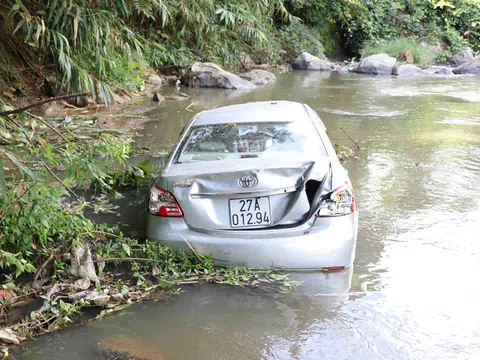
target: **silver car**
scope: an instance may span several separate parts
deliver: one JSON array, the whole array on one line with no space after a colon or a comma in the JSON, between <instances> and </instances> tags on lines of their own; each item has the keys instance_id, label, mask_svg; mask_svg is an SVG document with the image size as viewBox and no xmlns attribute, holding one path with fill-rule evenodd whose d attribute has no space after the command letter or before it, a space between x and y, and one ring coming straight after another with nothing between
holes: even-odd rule
<instances>
[{"instance_id":1,"label":"silver car","mask_svg":"<svg viewBox=\"0 0 480 360\"><path fill-rule=\"evenodd\" d=\"M320 118L308 105L285 101L267 101L228 106L198 113L184 129L167 162L151 190L149 199L147 237L175 248L210 255L219 266L244 266L257 269L274 268L334 271L353 265L358 225L358 218L352 186L346 171L341 165Z\"/></svg>"}]
</instances>

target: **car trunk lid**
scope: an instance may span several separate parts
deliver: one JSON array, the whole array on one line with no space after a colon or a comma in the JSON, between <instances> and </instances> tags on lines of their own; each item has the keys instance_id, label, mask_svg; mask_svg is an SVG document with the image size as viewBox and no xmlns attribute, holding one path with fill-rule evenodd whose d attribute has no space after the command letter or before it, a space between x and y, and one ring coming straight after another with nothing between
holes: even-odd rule
<instances>
[{"instance_id":1,"label":"car trunk lid","mask_svg":"<svg viewBox=\"0 0 480 360\"><path fill-rule=\"evenodd\" d=\"M218 161L184 164L174 164L162 172L162 177L167 181L170 192L174 195L183 211L186 223L193 228L205 230L233 230L238 227L247 228L266 228L294 222L310 211L310 205L305 192L305 183L308 179L313 177L321 179L328 170L328 160L316 161L304 159L287 159L282 160L250 159L245 159L234 161ZM253 218L253 222L239 223L235 224L235 212L241 218L240 210L243 206L247 210L251 205L252 217L245 212L245 216ZM254 210L256 205L264 218L259 221L260 216ZM248 200L245 205L242 200Z\"/></svg>"}]
</instances>

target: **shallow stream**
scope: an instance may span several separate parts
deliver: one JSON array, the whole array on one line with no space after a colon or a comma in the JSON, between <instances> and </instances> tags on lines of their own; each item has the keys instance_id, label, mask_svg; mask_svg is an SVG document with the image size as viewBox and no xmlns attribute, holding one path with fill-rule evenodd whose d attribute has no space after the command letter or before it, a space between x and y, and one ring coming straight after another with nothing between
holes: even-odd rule
<instances>
[{"instance_id":1,"label":"shallow stream","mask_svg":"<svg viewBox=\"0 0 480 360\"><path fill-rule=\"evenodd\" d=\"M194 113L187 111L187 106L195 112L223 105L258 100L293 100L307 103L321 115L333 142L347 146L352 144L341 128L367 149L359 153L359 159L346 164L355 188L360 220L356 259L353 269L333 274L292 274L305 282L296 293L287 295L258 293L237 287L207 286L186 287L185 292L162 303L151 302L133 306L121 315L57 332L25 345L14 355L20 359L96 359L98 342L104 338L121 335L137 340L156 354L153 358L182 359L479 359L480 353L480 77L445 77L413 79L319 72L294 72L278 76L277 84L247 93L209 89L187 89L191 100L162 102L150 115L152 119L138 141L156 153L168 152L182 129ZM138 198L122 202L121 222L137 232L141 230L143 221ZM155 164L162 165L162 158L157 158Z\"/></svg>"}]
</instances>

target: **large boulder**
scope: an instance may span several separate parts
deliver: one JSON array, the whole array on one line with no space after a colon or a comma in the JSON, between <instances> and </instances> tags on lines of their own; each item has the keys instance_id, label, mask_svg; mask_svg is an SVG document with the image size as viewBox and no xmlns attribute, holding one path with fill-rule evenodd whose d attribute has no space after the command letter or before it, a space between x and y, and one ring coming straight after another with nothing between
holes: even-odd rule
<instances>
[{"instance_id":1,"label":"large boulder","mask_svg":"<svg viewBox=\"0 0 480 360\"><path fill-rule=\"evenodd\" d=\"M405 76L403 77L423 76L430 76L434 74L426 70L424 70L414 65L408 64L405 65L401 65L397 67L394 67L392 71L392 75Z\"/></svg>"},{"instance_id":2,"label":"large boulder","mask_svg":"<svg viewBox=\"0 0 480 360\"><path fill-rule=\"evenodd\" d=\"M259 69L254 69L244 73L238 75L243 79L253 83L255 85L260 86L264 86L268 84L273 83L277 80L274 74L268 71Z\"/></svg>"},{"instance_id":3,"label":"large boulder","mask_svg":"<svg viewBox=\"0 0 480 360\"><path fill-rule=\"evenodd\" d=\"M224 70L219 66L213 63L206 63L196 62L191 67L183 79L183 82L190 86L195 87L217 88L234 89L249 89L256 88L254 84L234 74Z\"/></svg>"},{"instance_id":4,"label":"large boulder","mask_svg":"<svg viewBox=\"0 0 480 360\"><path fill-rule=\"evenodd\" d=\"M459 66L469 61L474 59L475 55L475 54L472 48L468 47L465 47L459 50L458 50L456 54L448 60L451 65L455 66Z\"/></svg>"},{"instance_id":5,"label":"large boulder","mask_svg":"<svg viewBox=\"0 0 480 360\"><path fill-rule=\"evenodd\" d=\"M453 69L453 73L456 74L475 74L480 75L480 55L473 59L467 62L466 62L459 66Z\"/></svg>"},{"instance_id":6,"label":"large boulder","mask_svg":"<svg viewBox=\"0 0 480 360\"><path fill-rule=\"evenodd\" d=\"M327 71L334 70L331 62L325 59L321 59L306 52L301 53L295 60L294 65L293 63L293 68L299 70L308 70Z\"/></svg>"},{"instance_id":7,"label":"large boulder","mask_svg":"<svg viewBox=\"0 0 480 360\"><path fill-rule=\"evenodd\" d=\"M383 75L391 75L394 67L396 63L397 59L386 54L375 54L361 60L358 66L355 70L355 72L368 74Z\"/></svg>"}]
</instances>

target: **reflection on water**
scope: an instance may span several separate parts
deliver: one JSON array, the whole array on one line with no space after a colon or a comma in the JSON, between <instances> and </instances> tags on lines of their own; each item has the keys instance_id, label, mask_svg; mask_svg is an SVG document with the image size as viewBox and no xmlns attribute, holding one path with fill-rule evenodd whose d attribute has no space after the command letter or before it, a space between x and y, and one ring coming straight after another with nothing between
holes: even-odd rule
<instances>
[{"instance_id":1,"label":"reflection on water","mask_svg":"<svg viewBox=\"0 0 480 360\"><path fill-rule=\"evenodd\" d=\"M146 303L131 308L122 316L52 334L23 347L25 353L18 358L47 359L86 359L95 357L98 341L103 337L122 334L156 347L168 359L477 359L480 355L480 154L480 96L477 77L404 79L391 77L374 77L351 74L296 72L278 76L278 84L248 93L207 89L186 89L192 96L190 101L161 103L151 114L152 118L139 142L157 152L168 152L182 128L193 114L185 109L189 105L195 112L222 105L256 100L281 99L305 102L319 112L333 141L348 146L349 142L341 127L366 148L359 160L346 164L355 187L360 217L359 237L354 268L338 273L296 273L291 276L306 282L293 295L264 294L238 288L214 286L187 287L185 293L162 304ZM134 206L142 203L137 200L125 200L120 222L140 226L142 212Z\"/></svg>"}]
</instances>

